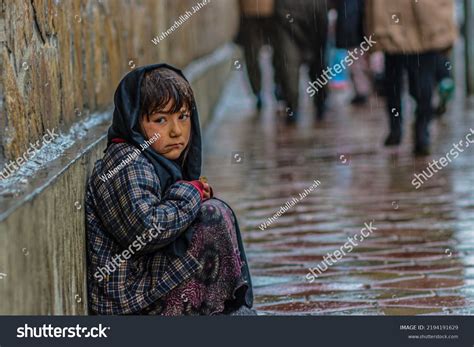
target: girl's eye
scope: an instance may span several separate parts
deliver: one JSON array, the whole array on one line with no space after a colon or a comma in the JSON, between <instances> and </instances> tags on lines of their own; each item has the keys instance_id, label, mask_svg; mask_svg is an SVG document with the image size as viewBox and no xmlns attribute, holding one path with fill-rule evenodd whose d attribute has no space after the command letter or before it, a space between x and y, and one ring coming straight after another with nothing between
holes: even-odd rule
<instances>
[{"instance_id":1,"label":"girl's eye","mask_svg":"<svg viewBox=\"0 0 474 347\"><path fill-rule=\"evenodd\" d=\"M186 120L190 117L189 114L185 113L182 113L179 117L180 120Z\"/></svg>"},{"instance_id":2,"label":"girl's eye","mask_svg":"<svg viewBox=\"0 0 474 347\"><path fill-rule=\"evenodd\" d=\"M154 121L155 123L162 124L166 122L166 118L164 117L160 117L158 118Z\"/></svg>"}]
</instances>

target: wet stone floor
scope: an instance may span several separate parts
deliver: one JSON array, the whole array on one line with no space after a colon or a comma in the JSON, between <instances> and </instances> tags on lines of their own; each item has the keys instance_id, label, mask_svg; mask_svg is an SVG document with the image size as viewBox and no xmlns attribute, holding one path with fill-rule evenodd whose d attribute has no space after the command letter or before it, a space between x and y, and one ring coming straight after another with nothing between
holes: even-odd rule
<instances>
[{"instance_id":1,"label":"wet stone floor","mask_svg":"<svg viewBox=\"0 0 474 347\"><path fill-rule=\"evenodd\" d=\"M239 218L253 279L256 309L263 315L323 315L421 315L474 314L474 148L466 148L446 167L436 173L417 190L412 184L414 174L425 170L430 162L445 155L474 128L474 109L467 107L461 96L455 101L443 121L434 121L432 125L432 156L415 159L412 154L411 128L413 107L408 107L404 121L406 129L402 145L397 149L386 149L382 145L387 129L382 98L372 97L368 106L358 109L347 104L347 94L336 92L332 94L326 121L314 123L309 98L302 96L302 110L297 127L287 127L270 95L266 95L267 105L260 114L256 113L242 73L234 72L228 84L216 118L205 131L204 171L217 196L231 203ZM310 269L320 265L325 255L341 248L351 236L358 234L366 222L377 228L355 248L330 266L311 283L306 277ZM299 201L263 230L259 227L294 197ZM321 183L301 199L300 194L309 189L315 180Z\"/></svg>"}]
</instances>

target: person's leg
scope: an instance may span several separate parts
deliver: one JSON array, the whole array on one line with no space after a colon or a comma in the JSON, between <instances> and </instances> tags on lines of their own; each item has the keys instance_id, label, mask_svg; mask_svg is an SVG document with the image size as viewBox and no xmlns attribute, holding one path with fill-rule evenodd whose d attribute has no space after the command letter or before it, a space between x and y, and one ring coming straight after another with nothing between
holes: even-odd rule
<instances>
[{"instance_id":1,"label":"person's leg","mask_svg":"<svg viewBox=\"0 0 474 347\"><path fill-rule=\"evenodd\" d=\"M325 50L321 46L321 50L320 54L316 53L314 55L309 63L309 78L311 82L317 81L326 82L322 85L321 89L318 83L318 88L315 95L313 97L312 96L316 111L316 117L320 120L324 118L325 113L326 109L325 108L329 81L323 76L323 72L326 66L325 59Z\"/></svg>"},{"instance_id":2,"label":"person's leg","mask_svg":"<svg viewBox=\"0 0 474 347\"><path fill-rule=\"evenodd\" d=\"M309 78L311 82L318 79L322 80L323 72L327 67L327 46L328 32L327 9L325 6L320 5L310 9L316 15L306 25L305 30L308 34L308 40L309 48L311 51L311 58L309 64ZM326 101L328 93L328 89L329 81L326 82L320 90L319 89L314 97L314 103L316 110L316 115L319 120L323 119L326 111Z\"/></svg>"},{"instance_id":3,"label":"person's leg","mask_svg":"<svg viewBox=\"0 0 474 347\"><path fill-rule=\"evenodd\" d=\"M399 145L401 141L402 129L402 102L401 97L402 89L404 57L403 55L385 53L385 88L387 100L387 111L388 115L390 132L385 142L385 146L390 146Z\"/></svg>"},{"instance_id":4,"label":"person's leg","mask_svg":"<svg viewBox=\"0 0 474 347\"><path fill-rule=\"evenodd\" d=\"M435 85L436 65L436 55L434 52L424 53L425 54L410 55L407 64L409 80L410 93L417 103L415 127L414 131L415 139L415 144L414 153L420 155L425 155L429 154L429 124L433 114L432 105L432 101L433 89Z\"/></svg>"},{"instance_id":5,"label":"person's leg","mask_svg":"<svg viewBox=\"0 0 474 347\"><path fill-rule=\"evenodd\" d=\"M159 308L147 314L158 314L170 316L181 315L204 315L229 314L243 305L251 308L253 304L252 284L243 246L239 240L241 238L233 212L225 203L217 199L211 199L202 203L199 213L190 228L194 229L192 239L187 252L199 261L202 267L190 278L173 289L159 300Z\"/></svg>"},{"instance_id":6,"label":"person's leg","mask_svg":"<svg viewBox=\"0 0 474 347\"><path fill-rule=\"evenodd\" d=\"M301 54L298 46L295 40L292 36L291 31L284 27L288 23L283 23L287 18L279 18L277 27L279 44L279 49L276 49L274 53L281 56L275 58L278 63L275 67L275 80L281 82L281 90L283 99L287 102L287 121L291 123L296 121L297 117L299 82L299 70L301 63ZM297 25L296 23L290 23L292 24Z\"/></svg>"},{"instance_id":7,"label":"person's leg","mask_svg":"<svg viewBox=\"0 0 474 347\"><path fill-rule=\"evenodd\" d=\"M282 92L283 78L283 74L282 72L285 67L284 65L283 48L280 41L280 37L277 29L276 31L278 21L275 15L267 20L268 26L267 28L268 40L269 45L272 47L272 61L274 76L274 94L278 102L279 101L284 101Z\"/></svg>"},{"instance_id":8,"label":"person's leg","mask_svg":"<svg viewBox=\"0 0 474 347\"><path fill-rule=\"evenodd\" d=\"M249 81L252 89L253 94L257 97L257 108L261 108L262 104L261 97L261 74L259 62L259 53L263 43L263 35L260 20L257 18L250 17L248 18L243 18L241 24L241 43L243 48Z\"/></svg>"},{"instance_id":9,"label":"person's leg","mask_svg":"<svg viewBox=\"0 0 474 347\"><path fill-rule=\"evenodd\" d=\"M448 58L445 54L441 52L437 52L436 54L435 52L436 75L436 83L442 82L441 81L445 78L451 78L450 65Z\"/></svg>"},{"instance_id":10,"label":"person's leg","mask_svg":"<svg viewBox=\"0 0 474 347\"><path fill-rule=\"evenodd\" d=\"M370 66L371 74L373 77L373 87L375 92L380 96L386 96L385 89L385 69L384 52L375 52L370 55Z\"/></svg>"},{"instance_id":11,"label":"person's leg","mask_svg":"<svg viewBox=\"0 0 474 347\"><path fill-rule=\"evenodd\" d=\"M367 102L368 97L370 93L370 87L371 83L369 75L369 54L364 55L359 57L359 59L354 61L354 64L350 68L350 74L354 89L355 95L351 102L353 104L363 104Z\"/></svg>"}]
</instances>

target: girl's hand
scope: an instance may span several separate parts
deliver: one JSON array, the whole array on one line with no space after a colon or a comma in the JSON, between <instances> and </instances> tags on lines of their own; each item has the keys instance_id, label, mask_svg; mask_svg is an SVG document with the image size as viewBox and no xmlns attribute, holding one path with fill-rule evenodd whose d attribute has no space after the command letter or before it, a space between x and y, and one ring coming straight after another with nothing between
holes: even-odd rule
<instances>
[{"instance_id":1,"label":"girl's hand","mask_svg":"<svg viewBox=\"0 0 474 347\"><path fill-rule=\"evenodd\" d=\"M201 177L199 180L187 181L188 183L192 184L195 188L199 190L202 201L205 201L213 197L213 190L211 186L207 183L207 179L205 177Z\"/></svg>"},{"instance_id":2,"label":"girl's hand","mask_svg":"<svg viewBox=\"0 0 474 347\"><path fill-rule=\"evenodd\" d=\"M203 191L203 201L207 200L211 198L212 198L212 189L208 183L204 183L201 181L202 184L204 188Z\"/></svg>"}]
</instances>

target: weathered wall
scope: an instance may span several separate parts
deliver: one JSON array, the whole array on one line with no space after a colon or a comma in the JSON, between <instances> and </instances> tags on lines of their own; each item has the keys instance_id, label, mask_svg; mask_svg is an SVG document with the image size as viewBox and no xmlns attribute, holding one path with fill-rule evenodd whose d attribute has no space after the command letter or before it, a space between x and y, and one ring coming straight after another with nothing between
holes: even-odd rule
<instances>
[{"instance_id":1,"label":"weathered wall","mask_svg":"<svg viewBox=\"0 0 474 347\"><path fill-rule=\"evenodd\" d=\"M114 90L121 76L135 66L164 61L169 62L183 69L190 78L204 124L210 115L230 71L234 48L229 43L236 31L238 14L236 0L214 0L195 14L170 36L156 46L151 39L170 27L177 17L199 1L191 0L73 0L69 1L51 0L0 0L0 62L2 69L0 80L0 149L8 159L15 159L24 152L30 142L35 142L48 129L61 129L72 144L56 159L41 164L31 177L26 174L5 187L0 180L0 275L0 294L0 314L87 314L87 301L85 275L86 254L83 200L85 186L95 161L102 156ZM68 133L70 129L79 127L88 116L93 117L86 130ZM97 112L104 112L106 121L96 123L93 119L99 119ZM2 43L2 23L4 23L5 37Z\"/></svg>"},{"instance_id":2,"label":"weathered wall","mask_svg":"<svg viewBox=\"0 0 474 347\"><path fill-rule=\"evenodd\" d=\"M6 157L15 158L25 151L28 143L38 139L45 130L59 127L64 130L89 113L105 108L110 105L115 87L123 74L135 66L166 61L183 68L194 59L209 53L233 37L237 26L237 6L234 0L212 0L157 46L150 40L170 27L179 16L197 4L199 0L74 0L70 1L48 0L1 0L1 17L5 26L5 40L0 46L0 56L2 71L0 83L3 89L2 118L0 133L0 141Z\"/></svg>"},{"instance_id":3,"label":"weathered wall","mask_svg":"<svg viewBox=\"0 0 474 347\"><path fill-rule=\"evenodd\" d=\"M84 198L84 185L96 159L101 156L105 143L101 142L79 157L76 153L84 142L73 147L71 152L63 157L61 164L68 165L67 170L56 178L53 184L49 184L44 190L24 203L0 223L0 271L8 274L0 283L0 314L29 315L62 315L87 314L86 261L83 202ZM92 140L101 133L96 131L85 141ZM59 169L61 165L56 164L52 169Z\"/></svg>"}]
</instances>

